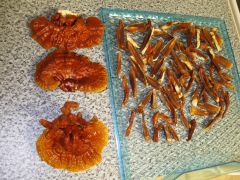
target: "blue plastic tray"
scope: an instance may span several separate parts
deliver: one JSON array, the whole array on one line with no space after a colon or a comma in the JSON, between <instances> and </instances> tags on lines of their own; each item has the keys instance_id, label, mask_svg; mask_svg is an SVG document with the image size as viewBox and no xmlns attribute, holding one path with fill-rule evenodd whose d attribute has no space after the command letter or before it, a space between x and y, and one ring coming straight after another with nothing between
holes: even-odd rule
<instances>
[{"instance_id":1,"label":"blue plastic tray","mask_svg":"<svg viewBox=\"0 0 240 180\"><path fill-rule=\"evenodd\" d=\"M240 110L239 101L240 90L238 73L235 60L229 38L224 20L215 18L190 16L186 15L171 14L152 12L139 11L123 9L105 8L100 10L101 18L105 24L104 49L110 82L109 85L112 110L112 114L117 145L117 149L120 167L121 179L143 179L150 177L164 176L173 178L180 174L185 172L221 164L234 161L240 161L240 134L239 130L240 125L239 121L240 117L239 110ZM213 128L207 133L202 130L204 119L196 117L198 124L196 131L191 142L186 141L187 132L184 129L181 124L175 128L180 136L180 142L174 142L170 147L167 143L162 133L160 135L160 141L157 143L144 141L141 130L141 117L136 117L130 137L125 138L125 132L130 114L130 110L138 104L141 98L136 99L130 98L126 108L122 109L121 104L123 93L120 80L116 76L116 52L119 51L116 46L116 30L119 18L127 24L144 21L148 19L152 19L155 25L169 21L191 21L195 24L202 26L217 27L224 40L223 51L222 49L221 54L227 57L232 61L234 65L230 72L234 78L233 82L236 86L237 92L230 92L231 100L230 110L224 118L215 124ZM123 65L122 74L128 74L129 66L126 54L123 53ZM138 83L138 91L139 97L143 97L149 89L143 86L142 83ZM151 126L150 120L154 112L147 106L146 119L150 130ZM168 112L159 101L159 109L162 112ZM191 114L187 114L187 118L191 118Z\"/></svg>"}]
</instances>

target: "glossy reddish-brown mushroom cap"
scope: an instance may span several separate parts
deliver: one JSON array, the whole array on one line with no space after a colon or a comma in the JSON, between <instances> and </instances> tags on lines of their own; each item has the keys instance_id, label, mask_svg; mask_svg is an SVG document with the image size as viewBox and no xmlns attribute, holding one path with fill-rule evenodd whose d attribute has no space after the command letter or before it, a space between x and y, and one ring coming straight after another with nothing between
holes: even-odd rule
<instances>
[{"instance_id":1,"label":"glossy reddish-brown mushroom cap","mask_svg":"<svg viewBox=\"0 0 240 180\"><path fill-rule=\"evenodd\" d=\"M100 92L106 89L108 82L108 78L106 69L100 64L89 61L88 57L81 55L79 55L73 52L54 51L38 63L36 67L35 80L36 84L40 87L45 90L55 90L58 86L64 91L68 91L72 92L72 91L95 92Z\"/></svg>"},{"instance_id":2,"label":"glossy reddish-brown mushroom cap","mask_svg":"<svg viewBox=\"0 0 240 180\"><path fill-rule=\"evenodd\" d=\"M36 18L31 21L30 25L32 32L32 36L40 45L46 49L50 48L55 47L61 50L73 50L77 48L89 48L101 44L103 36L104 30L104 25L101 20L96 17L88 17L86 20L81 17L82 16L69 14L70 15L62 15L61 13L57 13L51 17L51 20L49 20L45 17L41 16Z\"/></svg>"},{"instance_id":3,"label":"glossy reddish-brown mushroom cap","mask_svg":"<svg viewBox=\"0 0 240 180\"><path fill-rule=\"evenodd\" d=\"M81 113L75 114L77 115L71 113L71 108L78 108L78 103L69 101L71 102L66 102L62 110L63 114L58 117L51 122L43 119L39 122L46 128L37 140L36 145L37 151L41 159L53 167L70 171L76 172L85 170L101 162L102 158L101 154L104 148L108 142L108 130L106 126L95 116L88 122L82 118Z\"/></svg>"}]
</instances>

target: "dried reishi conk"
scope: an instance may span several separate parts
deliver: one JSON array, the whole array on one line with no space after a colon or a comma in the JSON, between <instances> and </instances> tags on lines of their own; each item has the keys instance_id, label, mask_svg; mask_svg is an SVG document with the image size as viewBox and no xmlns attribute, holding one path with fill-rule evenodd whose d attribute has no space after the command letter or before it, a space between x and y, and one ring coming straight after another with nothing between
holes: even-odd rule
<instances>
[{"instance_id":1,"label":"dried reishi conk","mask_svg":"<svg viewBox=\"0 0 240 180\"><path fill-rule=\"evenodd\" d=\"M100 92L106 89L108 82L107 72L105 68L100 64L89 61L89 58L85 56L76 54L77 53L71 52L55 51L51 53L37 64L35 76L35 80L38 86L45 90L53 90L59 87L64 91L72 91L95 92Z\"/></svg>"},{"instance_id":2,"label":"dried reishi conk","mask_svg":"<svg viewBox=\"0 0 240 180\"><path fill-rule=\"evenodd\" d=\"M73 50L77 48L89 48L101 44L104 31L104 25L101 20L96 17L88 17L87 19L83 19L83 17L77 14L67 11L62 10L57 12L56 14L51 17L51 20L48 20L46 17L40 16L36 18L32 21L30 25L32 32L32 36L40 45L46 49L50 48L55 47L62 50Z\"/></svg>"},{"instance_id":3,"label":"dried reishi conk","mask_svg":"<svg viewBox=\"0 0 240 180\"><path fill-rule=\"evenodd\" d=\"M104 148L108 142L108 130L106 126L95 116L89 121L83 120L81 113L77 113L76 115L71 113L71 109L78 109L79 106L77 102L69 101L61 108L63 114L58 117L51 122L43 119L40 120L40 123L46 128L37 140L36 145L37 151L41 159L46 162L54 168L63 169L74 172L81 171L88 169L93 166L101 162L102 158L101 154Z\"/></svg>"}]
</instances>

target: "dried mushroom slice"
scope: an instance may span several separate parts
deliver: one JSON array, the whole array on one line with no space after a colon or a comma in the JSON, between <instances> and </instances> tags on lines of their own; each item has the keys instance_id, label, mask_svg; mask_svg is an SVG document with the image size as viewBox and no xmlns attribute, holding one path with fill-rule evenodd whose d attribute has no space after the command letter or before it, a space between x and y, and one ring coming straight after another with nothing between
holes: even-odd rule
<instances>
[{"instance_id":1,"label":"dried mushroom slice","mask_svg":"<svg viewBox=\"0 0 240 180\"><path fill-rule=\"evenodd\" d=\"M55 47L62 50L73 50L77 48L89 48L102 43L102 41L104 30L104 25L101 20L96 17L89 17L85 19L79 15L68 11L60 11L51 17L51 20L48 20L46 17L40 16L32 20L30 25L32 32L32 38L36 40L43 48L47 49Z\"/></svg>"},{"instance_id":2,"label":"dried mushroom slice","mask_svg":"<svg viewBox=\"0 0 240 180\"><path fill-rule=\"evenodd\" d=\"M81 171L88 169L93 166L101 162L102 158L101 154L108 142L108 129L95 115L89 122L82 118L81 113L79 113L76 115L71 113L71 108L78 108L78 103L69 101L65 103L64 107L61 109L63 114L54 119L52 122L45 120L40 120L40 123L46 128L37 140L36 145L37 151L41 159L54 168L63 169L74 172Z\"/></svg>"},{"instance_id":3,"label":"dried mushroom slice","mask_svg":"<svg viewBox=\"0 0 240 180\"><path fill-rule=\"evenodd\" d=\"M54 51L37 64L35 76L35 81L39 87L45 90L55 90L58 86L64 91L72 91L95 92L100 92L106 89L108 82L108 78L106 69L100 64L89 61L88 57L82 55L78 55L74 52L70 52Z\"/></svg>"}]
</instances>

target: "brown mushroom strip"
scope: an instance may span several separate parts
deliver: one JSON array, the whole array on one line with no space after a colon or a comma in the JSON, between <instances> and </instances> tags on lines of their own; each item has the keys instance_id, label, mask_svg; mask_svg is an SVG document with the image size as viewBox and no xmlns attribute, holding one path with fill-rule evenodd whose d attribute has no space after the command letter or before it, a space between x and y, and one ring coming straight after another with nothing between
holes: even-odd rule
<instances>
[{"instance_id":1,"label":"brown mushroom strip","mask_svg":"<svg viewBox=\"0 0 240 180\"><path fill-rule=\"evenodd\" d=\"M203 101L204 103L208 103L209 99L207 94L204 90L203 95Z\"/></svg>"},{"instance_id":2,"label":"brown mushroom strip","mask_svg":"<svg viewBox=\"0 0 240 180\"><path fill-rule=\"evenodd\" d=\"M134 24L129 25L125 28L126 30L126 31L134 33L137 32L145 32L147 29L147 24L145 23L136 23Z\"/></svg>"},{"instance_id":3,"label":"brown mushroom strip","mask_svg":"<svg viewBox=\"0 0 240 180\"><path fill-rule=\"evenodd\" d=\"M200 50L193 47L192 48L191 46L190 51L196 54L195 57L196 55L202 58L201 59L201 60L205 60L205 62L208 58L207 55L206 55Z\"/></svg>"},{"instance_id":4,"label":"brown mushroom strip","mask_svg":"<svg viewBox=\"0 0 240 180\"><path fill-rule=\"evenodd\" d=\"M228 92L224 92L224 96L223 94L225 103L225 109L222 117L224 117L229 108L230 104L230 96Z\"/></svg>"},{"instance_id":5,"label":"brown mushroom strip","mask_svg":"<svg viewBox=\"0 0 240 180\"><path fill-rule=\"evenodd\" d=\"M184 65L179 59L173 49L171 52L171 54L173 57L175 61L175 63L176 63L179 70L179 73L180 71L182 75L189 75L188 71L186 70Z\"/></svg>"},{"instance_id":6,"label":"brown mushroom strip","mask_svg":"<svg viewBox=\"0 0 240 180\"><path fill-rule=\"evenodd\" d=\"M156 89L153 89L152 92L152 96L151 105L152 109L156 109L158 107L157 102L157 98Z\"/></svg>"},{"instance_id":7,"label":"brown mushroom strip","mask_svg":"<svg viewBox=\"0 0 240 180\"><path fill-rule=\"evenodd\" d=\"M179 84L180 84L177 79L174 75L172 71L173 70L167 69L167 75L169 83L171 83L171 84L174 88L177 93L178 93L180 99L182 97L183 95L180 88Z\"/></svg>"},{"instance_id":8,"label":"brown mushroom strip","mask_svg":"<svg viewBox=\"0 0 240 180\"><path fill-rule=\"evenodd\" d=\"M177 101L176 100L174 97L175 96L171 94L171 91L168 91L168 90L165 85L163 89L164 89L164 92L167 96L169 101L174 108L175 109L179 109L180 107L180 103Z\"/></svg>"},{"instance_id":9,"label":"brown mushroom strip","mask_svg":"<svg viewBox=\"0 0 240 180\"><path fill-rule=\"evenodd\" d=\"M214 44L213 43L212 38L209 31L208 31L206 27L204 27L203 29L202 27L202 32L205 39L212 48L214 48Z\"/></svg>"},{"instance_id":10,"label":"brown mushroom strip","mask_svg":"<svg viewBox=\"0 0 240 180\"><path fill-rule=\"evenodd\" d=\"M189 129L187 141L190 141L192 138L192 136L196 128L196 120L194 119L190 121L190 125L191 127Z\"/></svg>"},{"instance_id":11,"label":"brown mushroom strip","mask_svg":"<svg viewBox=\"0 0 240 180\"><path fill-rule=\"evenodd\" d=\"M176 22L176 26L179 27L188 27L193 25L193 22L189 22L191 21L187 22Z\"/></svg>"},{"instance_id":12,"label":"brown mushroom strip","mask_svg":"<svg viewBox=\"0 0 240 180\"><path fill-rule=\"evenodd\" d=\"M215 33L214 34L219 45L221 47L223 43L223 41L222 37L218 34L217 29L218 28L212 28L211 31Z\"/></svg>"},{"instance_id":13,"label":"brown mushroom strip","mask_svg":"<svg viewBox=\"0 0 240 180\"><path fill-rule=\"evenodd\" d=\"M132 66L129 71L129 75L130 83L132 90L133 97L136 98L137 92L136 77L135 72Z\"/></svg>"},{"instance_id":14,"label":"brown mushroom strip","mask_svg":"<svg viewBox=\"0 0 240 180\"><path fill-rule=\"evenodd\" d=\"M145 66L147 63L147 59L146 55L139 54L142 59L142 60Z\"/></svg>"},{"instance_id":15,"label":"brown mushroom strip","mask_svg":"<svg viewBox=\"0 0 240 180\"><path fill-rule=\"evenodd\" d=\"M156 80L149 76L146 76L146 78L149 84L154 88L158 90L159 90L159 89L161 86Z\"/></svg>"},{"instance_id":16,"label":"brown mushroom strip","mask_svg":"<svg viewBox=\"0 0 240 180\"><path fill-rule=\"evenodd\" d=\"M188 121L184 114L183 108L181 106L180 111L180 117L184 127L188 129L190 128L189 122Z\"/></svg>"},{"instance_id":17,"label":"brown mushroom strip","mask_svg":"<svg viewBox=\"0 0 240 180\"><path fill-rule=\"evenodd\" d=\"M197 87L193 93L192 98L192 104L193 106L197 106L199 100L198 97L198 89Z\"/></svg>"},{"instance_id":18,"label":"brown mushroom strip","mask_svg":"<svg viewBox=\"0 0 240 180\"><path fill-rule=\"evenodd\" d=\"M201 44L200 36L201 30L198 28L196 28L196 48L199 48Z\"/></svg>"},{"instance_id":19,"label":"brown mushroom strip","mask_svg":"<svg viewBox=\"0 0 240 180\"><path fill-rule=\"evenodd\" d=\"M164 43L162 39L158 40L157 42L153 47L152 51L153 59L157 58L159 55L161 51L161 47L162 48Z\"/></svg>"},{"instance_id":20,"label":"brown mushroom strip","mask_svg":"<svg viewBox=\"0 0 240 180\"><path fill-rule=\"evenodd\" d=\"M186 86L186 91L184 92L188 92L191 87L194 80L196 76L196 75L195 71L192 71L192 74L187 87Z\"/></svg>"},{"instance_id":21,"label":"brown mushroom strip","mask_svg":"<svg viewBox=\"0 0 240 180\"><path fill-rule=\"evenodd\" d=\"M166 115L162 113L159 113L158 116L160 118L166 122L170 124L174 124L174 120L169 117Z\"/></svg>"},{"instance_id":22,"label":"brown mushroom strip","mask_svg":"<svg viewBox=\"0 0 240 180\"><path fill-rule=\"evenodd\" d=\"M136 61L132 55L131 57L130 55L129 60L132 65L132 66L137 78L141 81L147 86L148 86L148 85L145 73L143 71Z\"/></svg>"},{"instance_id":23,"label":"brown mushroom strip","mask_svg":"<svg viewBox=\"0 0 240 180\"><path fill-rule=\"evenodd\" d=\"M177 39L173 37L169 42L168 40L168 42L161 51L160 53L164 58L168 57L169 53L170 54L174 47L176 43Z\"/></svg>"},{"instance_id":24,"label":"brown mushroom strip","mask_svg":"<svg viewBox=\"0 0 240 180\"><path fill-rule=\"evenodd\" d=\"M200 107L200 108L208 111L210 113L214 113L212 114L218 113L221 107L217 106L207 103L198 103L198 107Z\"/></svg>"},{"instance_id":25,"label":"brown mushroom strip","mask_svg":"<svg viewBox=\"0 0 240 180\"><path fill-rule=\"evenodd\" d=\"M160 26L161 29L166 31L167 30L171 28L174 24L177 24L177 22L170 21L172 22L168 22Z\"/></svg>"},{"instance_id":26,"label":"brown mushroom strip","mask_svg":"<svg viewBox=\"0 0 240 180\"><path fill-rule=\"evenodd\" d=\"M124 91L124 97L122 103L122 108L124 108L129 98L129 89L127 81L127 78L125 74L122 78L122 84Z\"/></svg>"},{"instance_id":27,"label":"brown mushroom strip","mask_svg":"<svg viewBox=\"0 0 240 180\"><path fill-rule=\"evenodd\" d=\"M188 48L184 45L184 43L178 40L176 43L175 47L176 51L183 52Z\"/></svg>"},{"instance_id":28,"label":"brown mushroom strip","mask_svg":"<svg viewBox=\"0 0 240 180\"><path fill-rule=\"evenodd\" d=\"M224 81L231 81L233 78L231 75L225 72L221 71L218 72L218 73L223 80L224 78Z\"/></svg>"},{"instance_id":29,"label":"brown mushroom strip","mask_svg":"<svg viewBox=\"0 0 240 180\"><path fill-rule=\"evenodd\" d=\"M128 32L127 35L127 41L128 41L136 48L141 48L139 46L132 38L129 34Z\"/></svg>"},{"instance_id":30,"label":"brown mushroom strip","mask_svg":"<svg viewBox=\"0 0 240 180\"><path fill-rule=\"evenodd\" d=\"M180 57L182 61L191 72L193 69L191 61L189 61L189 60L186 56L185 54L181 53L179 53L179 57Z\"/></svg>"},{"instance_id":31,"label":"brown mushroom strip","mask_svg":"<svg viewBox=\"0 0 240 180\"><path fill-rule=\"evenodd\" d=\"M158 131L160 131L163 127L163 123L159 123L158 126Z\"/></svg>"},{"instance_id":32,"label":"brown mushroom strip","mask_svg":"<svg viewBox=\"0 0 240 180\"><path fill-rule=\"evenodd\" d=\"M171 33L172 35L176 35L175 34L183 31L187 31L188 29L188 27L183 27L179 26L175 28L174 28Z\"/></svg>"},{"instance_id":33,"label":"brown mushroom strip","mask_svg":"<svg viewBox=\"0 0 240 180\"><path fill-rule=\"evenodd\" d=\"M172 34L171 34L166 31L160 29L154 28L153 35L154 36L158 36L163 38L167 38L169 40L173 38Z\"/></svg>"},{"instance_id":34,"label":"brown mushroom strip","mask_svg":"<svg viewBox=\"0 0 240 180\"><path fill-rule=\"evenodd\" d=\"M151 68L153 68L155 64L153 60L153 55L151 54L147 56L147 64L150 65Z\"/></svg>"},{"instance_id":35,"label":"brown mushroom strip","mask_svg":"<svg viewBox=\"0 0 240 180\"><path fill-rule=\"evenodd\" d=\"M172 100L176 101L179 105L179 101L183 96L180 98L178 94L175 90L173 85L171 84L167 84L169 85L164 85L167 86L167 90L171 92L168 93L171 95Z\"/></svg>"},{"instance_id":36,"label":"brown mushroom strip","mask_svg":"<svg viewBox=\"0 0 240 180\"><path fill-rule=\"evenodd\" d=\"M165 95L163 89L160 88L159 91L160 92L162 101L164 102L167 108L168 108L172 115L173 116L174 124L177 124L177 115L175 110L171 104L168 99Z\"/></svg>"},{"instance_id":37,"label":"brown mushroom strip","mask_svg":"<svg viewBox=\"0 0 240 180\"><path fill-rule=\"evenodd\" d=\"M117 44L118 48L125 49L126 47L124 37L124 24L122 20L120 19L118 23L117 34L116 32Z\"/></svg>"},{"instance_id":38,"label":"brown mushroom strip","mask_svg":"<svg viewBox=\"0 0 240 180\"><path fill-rule=\"evenodd\" d=\"M189 62L189 64L190 62L192 66L193 66L198 70L199 69L199 65L195 62L196 57L195 59L196 54L195 56L196 53L193 52L192 53L188 47L185 52L184 50L184 54L185 53L187 58Z\"/></svg>"},{"instance_id":39,"label":"brown mushroom strip","mask_svg":"<svg viewBox=\"0 0 240 180\"><path fill-rule=\"evenodd\" d=\"M223 66L224 67L228 69L231 69L233 65L228 59L220 55L214 55L212 60L214 61L214 64L218 64Z\"/></svg>"},{"instance_id":40,"label":"brown mushroom strip","mask_svg":"<svg viewBox=\"0 0 240 180\"><path fill-rule=\"evenodd\" d=\"M131 44L132 43L128 41L127 43L128 47L128 49L130 53L134 58L139 66L140 66L143 71L146 71L146 66L143 61L140 55L136 50L135 47Z\"/></svg>"},{"instance_id":41,"label":"brown mushroom strip","mask_svg":"<svg viewBox=\"0 0 240 180\"><path fill-rule=\"evenodd\" d=\"M168 124L166 125L170 133L175 141L179 141L179 138L176 132L172 127L170 124Z\"/></svg>"},{"instance_id":42,"label":"brown mushroom strip","mask_svg":"<svg viewBox=\"0 0 240 180\"><path fill-rule=\"evenodd\" d=\"M213 42L215 45L218 51L221 51L222 49L217 40L214 32L210 32L210 34L213 40Z\"/></svg>"},{"instance_id":43,"label":"brown mushroom strip","mask_svg":"<svg viewBox=\"0 0 240 180\"><path fill-rule=\"evenodd\" d=\"M170 146L172 144L172 140L170 134L170 132L168 126L164 126L164 130L166 138L167 141Z\"/></svg>"},{"instance_id":44,"label":"brown mushroom strip","mask_svg":"<svg viewBox=\"0 0 240 180\"><path fill-rule=\"evenodd\" d=\"M159 111L158 111L153 115L152 119L153 129L153 140L154 142L158 142L159 139L158 134L159 129L158 128L158 123L159 115Z\"/></svg>"},{"instance_id":45,"label":"brown mushroom strip","mask_svg":"<svg viewBox=\"0 0 240 180\"><path fill-rule=\"evenodd\" d=\"M148 141L151 139L146 123L146 122L144 118L144 111L142 111L142 127L144 138L147 142Z\"/></svg>"},{"instance_id":46,"label":"brown mushroom strip","mask_svg":"<svg viewBox=\"0 0 240 180\"><path fill-rule=\"evenodd\" d=\"M131 114L129 121L129 124L126 130L126 134L124 135L129 136L133 125L134 120L136 115L136 111L134 109L133 111L132 109Z\"/></svg>"},{"instance_id":47,"label":"brown mushroom strip","mask_svg":"<svg viewBox=\"0 0 240 180\"><path fill-rule=\"evenodd\" d=\"M151 75L156 75L157 73L160 69L163 64L164 60L165 59L161 56L159 56L157 61L155 62L154 66L151 71Z\"/></svg>"},{"instance_id":48,"label":"brown mushroom strip","mask_svg":"<svg viewBox=\"0 0 240 180\"><path fill-rule=\"evenodd\" d=\"M151 40L153 33L153 29L155 28L150 28L149 31L145 37L142 44L141 49L141 53L144 54L145 54L146 51L150 44L150 40Z\"/></svg>"},{"instance_id":49,"label":"brown mushroom strip","mask_svg":"<svg viewBox=\"0 0 240 180\"><path fill-rule=\"evenodd\" d=\"M157 81L160 83L163 83L165 75L166 69L165 65L164 67L163 65L160 69L159 76Z\"/></svg>"},{"instance_id":50,"label":"brown mushroom strip","mask_svg":"<svg viewBox=\"0 0 240 180\"><path fill-rule=\"evenodd\" d=\"M188 47L193 47L194 46L192 42L194 35L195 37L196 31L195 26L191 26L189 29L189 32L187 38L187 43Z\"/></svg>"},{"instance_id":51,"label":"brown mushroom strip","mask_svg":"<svg viewBox=\"0 0 240 180\"><path fill-rule=\"evenodd\" d=\"M211 120L210 121L206 127L203 129L206 131L208 131L218 120L222 118L224 111L224 102L222 98L221 98L219 102L219 104L221 108L218 114Z\"/></svg>"},{"instance_id":52,"label":"brown mushroom strip","mask_svg":"<svg viewBox=\"0 0 240 180\"><path fill-rule=\"evenodd\" d=\"M219 96L218 98L217 94L213 93L213 89L211 89L211 88L208 81L207 82L206 76L204 72L204 70L201 66L199 69L199 76L204 86L204 87L209 95L214 98L215 101L218 102L219 102Z\"/></svg>"},{"instance_id":53,"label":"brown mushroom strip","mask_svg":"<svg viewBox=\"0 0 240 180\"><path fill-rule=\"evenodd\" d=\"M191 106L191 115L204 116L209 116L212 115L208 112L200 109L195 108L197 107Z\"/></svg>"},{"instance_id":54,"label":"brown mushroom strip","mask_svg":"<svg viewBox=\"0 0 240 180\"><path fill-rule=\"evenodd\" d=\"M117 69L116 70L118 78L120 78L121 71L122 57L121 53L119 51L117 54Z\"/></svg>"},{"instance_id":55,"label":"brown mushroom strip","mask_svg":"<svg viewBox=\"0 0 240 180\"><path fill-rule=\"evenodd\" d=\"M143 113L143 110L147 103L150 102L152 95L152 91L149 91L145 97L144 97L140 103L137 108L137 112L141 113L142 111Z\"/></svg>"}]
</instances>

